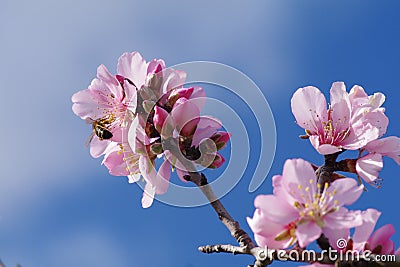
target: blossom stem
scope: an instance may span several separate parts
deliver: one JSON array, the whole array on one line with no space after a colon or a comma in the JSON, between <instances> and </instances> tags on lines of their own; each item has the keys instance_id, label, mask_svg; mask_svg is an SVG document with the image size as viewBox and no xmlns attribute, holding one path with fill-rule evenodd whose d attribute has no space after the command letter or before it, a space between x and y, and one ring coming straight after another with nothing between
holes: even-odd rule
<instances>
[{"instance_id":1,"label":"blossom stem","mask_svg":"<svg viewBox=\"0 0 400 267\"><path fill-rule=\"evenodd\" d=\"M374 267L378 266L393 267L400 267L400 260L397 256L395 261L370 261L375 255L369 255L368 258L363 259L361 254L359 260L339 261L331 260L334 259L339 259L339 253L332 250L332 254L315 252L305 251L297 249L283 250L276 250L265 248L257 247L247 250L241 247L230 245L219 244L217 245L208 245L199 247L199 251L209 254L214 253L231 253L235 255L240 254L253 255L256 259L255 264L251 267L265 266L273 260L280 261L289 261L296 262L313 263L317 262L321 264L336 265L336 266L347 267L355 266L360 267ZM387 254L385 258L390 258Z\"/></svg>"},{"instance_id":2,"label":"blossom stem","mask_svg":"<svg viewBox=\"0 0 400 267\"><path fill-rule=\"evenodd\" d=\"M195 184L207 198L213 208L217 214L221 222L227 227L231 234L236 240L239 244L241 248L242 247L249 250L255 247L254 243L249 236L232 217L215 194L212 188L209 184L204 174L201 174L195 170L193 163L187 159L185 157L179 149L179 145L175 139L171 138L169 139L163 140L163 145L164 149L168 149L183 165L189 174L184 176L185 179Z\"/></svg>"},{"instance_id":3,"label":"blossom stem","mask_svg":"<svg viewBox=\"0 0 400 267\"><path fill-rule=\"evenodd\" d=\"M193 182L202 192L207 198L217 214L222 223L227 227L231 234L236 240L239 243L240 247L244 248L245 250L254 248L255 246L253 242L246 232L241 228L238 222L234 220L218 198L215 195L204 174L201 174L197 172L190 172L190 174L183 177L188 181Z\"/></svg>"}]
</instances>

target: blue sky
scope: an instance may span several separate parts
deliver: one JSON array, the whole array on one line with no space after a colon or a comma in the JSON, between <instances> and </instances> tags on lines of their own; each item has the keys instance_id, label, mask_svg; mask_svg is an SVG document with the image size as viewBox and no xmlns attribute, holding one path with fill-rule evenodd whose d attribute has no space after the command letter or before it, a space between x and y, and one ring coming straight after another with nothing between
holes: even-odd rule
<instances>
[{"instance_id":1,"label":"blue sky","mask_svg":"<svg viewBox=\"0 0 400 267\"><path fill-rule=\"evenodd\" d=\"M19 263L23 266L179 266L192 267L225 265L230 266L245 266L252 260L245 256L219 255L204 255L196 251L199 245L234 242L209 206L194 208L176 208L157 202L147 211L140 207L141 189L128 183L126 178L110 176L99 160L92 159L83 145L91 129L72 113L70 96L75 92L88 86L99 64L105 64L111 71L115 71L117 58L125 51L139 51L147 59L164 58L169 66L188 61L207 60L224 63L244 72L259 86L271 106L277 126L277 149L274 163L266 181L255 193L248 193L249 181L258 156L258 129L248 108L237 99L212 86L205 88L207 94L230 103L247 124L252 146L249 166L239 183L222 201L244 228L249 231L245 218L253 214L253 200L256 195L271 192L271 176L280 173L285 159L301 157L320 165L322 160L308 142L296 137L303 132L294 122L290 109L290 98L295 90L306 85L315 85L327 94L332 82L342 80L349 86L360 84L370 93L381 91L388 97L385 105L390 121L388 135L399 135L399 92L398 85L400 54L400 19L398 15L400 4L396 1L285 1L198 1L97 1L3 0L0 12L0 65L2 129L0 133L2 141L0 191L0 257L8 267ZM389 223L399 226L400 216L393 200L398 191L398 168L392 160L385 160L384 187L379 190L371 188L353 207L363 209L374 207L384 212L377 225ZM400 246L400 232L392 239Z\"/></svg>"}]
</instances>

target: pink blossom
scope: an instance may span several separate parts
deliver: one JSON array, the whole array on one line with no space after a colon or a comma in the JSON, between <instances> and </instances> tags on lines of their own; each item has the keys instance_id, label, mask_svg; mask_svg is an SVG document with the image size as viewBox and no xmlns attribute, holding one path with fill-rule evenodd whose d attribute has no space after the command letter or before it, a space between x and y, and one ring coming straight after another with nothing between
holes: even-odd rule
<instances>
[{"instance_id":1,"label":"pink blossom","mask_svg":"<svg viewBox=\"0 0 400 267\"><path fill-rule=\"evenodd\" d=\"M125 116L128 109L134 111L136 107L136 95L135 90L132 85L126 82L122 84L119 81L116 77L110 74L104 65L100 65L97 70L97 78L94 79L88 89L83 90L76 93L72 96L73 105L72 108L74 113L89 123L93 123L96 121L106 121L107 123L106 127L112 133L112 137L107 140L100 140L98 136L93 134L93 138L90 151L93 157L98 157L104 154L108 146L113 142L121 142L122 138L121 129L124 124ZM127 94L128 90L132 93Z\"/></svg>"},{"instance_id":2,"label":"pink blossom","mask_svg":"<svg viewBox=\"0 0 400 267\"><path fill-rule=\"evenodd\" d=\"M292 111L299 126L305 129L311 143L320 154L332 154L343 149L355 150L364 146L369 142L376 139L386 132L388 120L384 113L384 109L380 107L384 100L383 94L379 94L368 97L360 86L356 86L347 94L344 82L335 82L332 86L330 92L331 103L328 109L326 100L324 96L317 88L310 86L298 89L294 94L291 101Z\"/></svg>"},{"instance_id":3,"label":"pink blossom","mask_svg":"<svg viewBox=\"0 0 400 267\"><path fill-rule=\"evenodd\" d=\"M362 221L359 212L349 211L342 206L351 204L358 199L363 190L363 186L357 186L356 180L348 178L338 179L330 184L326 183L322 189L317 182L317 178L311 164L301 159L286 160L282 175L273 176L273 182L274 190L273 195L260 195L255 200L256 212L263 214L263 217L257 216L252 219L252 224L262 224L263 222L253 221L259 218L267 218L268 220L285 228L295 226L295 230L289 231L290 235L277 232L271 234L270 232L266 233L252 229L258 235L264 236L266 242L272 238L276 241L280 240L284 237L288 244L293 244L294 241L298 241L300 246L304 247L311 242L315 240L328 229L340 230L347 229L360 225ZM268 242L259 246L269 245Z\"/></svg>"},{"instance_id":4,"label":"pink blossom","mask_svg":"<svg viewBox=\"0 0 400 267\"><path fill-rule=\"evenodd\" d=\"M356 167L357 174L361 176L366 182L371 183L375 182L378 177L380 172L383 167L383 162L382 157L385 156L391 157L399 166L400 164L400 137L391 136L384 138L380 139L369 142L364 148L368 153L357 160Z\"/></svg>"},{"instance_id":5,"label":"pink blossom","mask_svg":"<svg viewBox=\"0 0 400 267\"><path fill-rule=\"evenodd\" d=\"M345 252L347 251L362 252L368 250L375 254L384 254L386 255L395 253L393 241L389 239L394 233L394 227L390 224L385 225L373 232L376 224L381 214L382 213L374 209L368 209L365 211L361 212L362 224L356 227L353 236L350 238L350 231L336 231L330 230L325 232L325 236L328 237L330 244L334 249ZM347 240L347 247L338 247L337 241L342 239L343 240Z\"/></svg>"},{"instance_id":6,"label":"pink blossom","mask_svg":"<svg viewBox=\"0 0 400 267\"><path fill-rule=\"evenodd\" d=\"M200 116L200 110L197 102L197 98L189 99L181 97L175 103L170 113L160 107L156 106L153 120L156 128L161 134L162 138L166 139L171 138L180 138L181 149L188 160L192 160L194 163L210 168L219 168L225 161L224 157L216 151L223 149L230 138L230 134L222 131L218 131L222 126L221 122L214 118L207 116ZM183 172L177 174L185 175L187 171L183 164L178 161L175 156L171 155L171 161L175 162L175 167Z\"/></svg>"},{"instance_id":7,"label":"pink blossom","mask_svg":"<svg viewBox=\"0 0 400 267\"><path fill-rule=\"evenodd\" d=\"M74 112L83 119L92 124L93 131L90 150L92 157L99 157L104 155L103 163L112 175L121 176L128 176L130 182L138 182L141 176L146 183L142 200L142 207L150 207L156 194L162 194L167 191L171 174L171 168L175 167L180 178L188 172L185 168L179 169L179 164L170 151L164 151L163 140L170 138L178 139L179 147L186 158L198 165L204 165L210 168L218 168L226 161L217 151L223 148L230 138L230 134L218 130L223 126L219 121L210 117L200 116L200 112L205 102L205 94L202 88L198 87L182 88L186 78L186 72L178 70L167 69L163 60L155 59L147 63L138 52L123 54L118 60L116 75L111 75L103 65L98 68L97 77L88 88L75 94L72 98ZM164 159L156 169L156 158ZM106 138L102 136L101 132L106 133ZM198 158L202 154L206 156Z\"/></svg>"}]
</instances>

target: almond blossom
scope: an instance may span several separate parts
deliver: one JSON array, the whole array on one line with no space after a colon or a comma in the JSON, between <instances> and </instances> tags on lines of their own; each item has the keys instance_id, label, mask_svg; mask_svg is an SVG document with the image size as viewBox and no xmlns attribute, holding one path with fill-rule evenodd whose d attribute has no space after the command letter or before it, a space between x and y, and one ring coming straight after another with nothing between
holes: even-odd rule
<instances>
[{"instance_id":1,"label":"almond blossom","mask_svg":"<svg viewBox=\"0 0 400 267\"><path fill-rule=\"evenodd\" d=\"M224 161L224 157L215 151L222 149L229 139L230 135L224 132L217 132L223 126L218 120L199 115L205 101L205 94L203 89L199 87L182 88L186 78L186 72L178 70L167 69L163 60L155 59L147 63L138 52L124 53L118 60L117 73L113 76L104 65L99 66L96 77L88 88L73 95L73 112L92 125L93 131L90 141L90 152L93 157L105 156L102 162L109 170L110 174L118 176L128 176L130 182L138 182L141 176L146 183L142 203L142 207L149 207L152 203L155 194L164 194L167 190L172 168L177 166L176 159L171 162L166 157L173 159L174 155L164 150L162 142L164 138L175 138L181 143L183 152L188 160L198 160L195 155L205 146L205 140L211 140L215 149L208 157L213 159L206 166L210 168L220 167ZM159 123L163 114L170 116L173 120L170 136L162 135L162 127ZM176 171L181 179L188 171L183 167ZM163 161L157 171L156 164L156 159L165 157ZM196 162L204 165L204 162Z\"/></svg>"},{"instance_id":2,"label":"almond blossom","mask_svg":"<svg viewBox=\"0 0 400 267\"><path fill-rule=\"evenodd\" d=\"M229 139L229 134L217 130L223 126L218 120L210 117L200 116L200 111L204 104L204 92L202 88L198 87L182 88L171 90L165 93L151 106L143 109L143 113L136 117L129 131L128 137L129 143L133 150L140 155L139 162L140 171L146 182L146 186L144 196L146 206L150 206L155 194L162 194L166 192L171 173L173 166L181 180L187 182L184 178L189 172L185 163L179 161L177 155L171 152L171 148L165 146L164 141L171 139L175 139L179 145L176 150L182 153L182 157L194 164L199 164L211 168L216 168L221 166L224 161L223 157L215 151L222 149ZM158 172L156 170L156 162L157 158L164 158ZM211 142L213 146L203 149L205 141Z\"/></svg>"},{"instance_id":3,"label":"almond blossom","mask_svg":"<svg viewBox=\"0 0 400 267\"><path fill-rule=\"evenodd\" d=\"M156 128L160 133L163 139L176 138L179 142L179 149L182 153L182 156L193 163L208 168L218 168L224 163L225 159L218 151L225 147L230 138L230 133L222 131L218 131L223 125L218 119L207 116L200 116L200 110L202 106L202 101L195 97L187 99L181 96L175 103L170 113L161 107L156 106L153 120ZM167 160L171 161L177 169L179 177L183 180L183 176L188 174L189 171L184 163L180 162L174 154L168 154Z\"/></svg>"},{"instance_id":4,"label":"almond blossom","mask_svg":"<svg viewBox=\"0 0 400 267\"><path fill-rule=\"evenodd\" d=\"M272 195L260 195L255 200L255 204L256 210L253 218L248 218L248 222L255 235L256 240L259 246L275 246L279 245L285 248L293 244L297 241L301 247L305 247L311 242L315 240L323 233L330 230L345 230L359 225L362 223L359 211L349 211L343 206L351 204L358 199L363 190L363 186L357 186L355 179L345 178L336 180L330 184L326 183L323 188L317 182L317 178L311 164L301 159L292 159L285 162L282 175L273 176L273 181L274 191ZM268 225L272 225L271 229Z\"/></svg>"},{"instance_id":5,"label":"almond blossom","mask_svg":"<svg viewBox=\"0 0 400 267\"><path fill-rule=\"evenodd\" d=\"M354 86L348 94L343 82L334 82L330 91L330 98L331 102L327 110L327 103L325 97L316 87L310 86L298 89L294 94L291 101L292 112L296 119L297 124L304 129L311 143L318 152L323 155L336 153L344 149L355 150L362 147L381 136L386 132L388 121L381 106L384 100L383 94L379 93L369 97L360 86Z\"/></svg>"},{"instance_id":6,"label":"almond blossom","mask_svg":"<svg viewBox=\"0 0 400 267\"><path fill-rule=\"evenodd\" d=\"M398 254L395 250L394 243L390 238L395 232L393 225L387 224L374 231L373 231L380 216L382 213L374 209L368 209L365 211L361 212L362 224L356 227L355 228L353 236L350 238L350 232L347 228L345 231L329 231L324 234L329 240L329 242L333 249L344 252L348 251L359 252L370 251L374 254ZM347 240L346 247L338 247L337 240Z\"/></svg>"},{"instance_id":7,"label":"almond blossom","mask_svg":"<svg viewBox=\"0 0 400 267\"><path fill-rule=\"evenodd\" d=\"M125 116L129 110L135 113L136 105L136 91L132 84L126 81L120 82L117 77L111 74L104 65L100 65L97 70L97 78L94 79L88 89L83 90L76 93L72 96L72 100L73 104L72 109L74 113L89 123L94 123L97 121L104 121L108 123L104 126L112 133L112 137L106 140L100 140L99 136L93 134L93 138L90 143L90 152L93 157L99 157L104 154L108 146L113 142L122 142L122 128L124 125Z\"/></svg>"}]
</instances>

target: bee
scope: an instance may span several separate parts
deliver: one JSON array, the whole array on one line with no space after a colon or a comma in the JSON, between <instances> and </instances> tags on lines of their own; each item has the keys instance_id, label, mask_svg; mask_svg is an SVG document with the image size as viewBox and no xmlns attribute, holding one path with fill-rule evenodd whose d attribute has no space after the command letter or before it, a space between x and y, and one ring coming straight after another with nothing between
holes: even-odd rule
<instances>
[{"instance_id":1,"label":"bee","mask_svg":"<svg viewBox=\"0 0 400 267\"><path fill-rule=\"evenodd\" d=\"M110 124L114 122L115 121L115 117L111 113L111 115L104 118L96 119L98 120L89 119L88 122L92 124L92 127L93 131L86 141L85 145L88 146L92 140L95 135L99 138L100 141L105 140L112 139L113 135L110 129L108 128Z\"/></svg>"}]
</instances>

